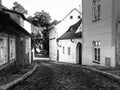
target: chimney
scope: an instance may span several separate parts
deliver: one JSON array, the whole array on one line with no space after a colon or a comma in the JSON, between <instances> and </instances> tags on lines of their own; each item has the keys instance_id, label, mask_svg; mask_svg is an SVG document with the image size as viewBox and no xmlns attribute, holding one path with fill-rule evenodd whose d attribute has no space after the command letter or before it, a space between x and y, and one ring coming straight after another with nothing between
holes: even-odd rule
<instances>
[{"instance_id":1,"label":"chimney","mask_svg":"<svg viewBox=\"0 0 120 90\"><path fill-rule=\"evenodd\" d=\"M0 0L0 11L2 11L2 0Z\"/></svg>"}]
</instances>

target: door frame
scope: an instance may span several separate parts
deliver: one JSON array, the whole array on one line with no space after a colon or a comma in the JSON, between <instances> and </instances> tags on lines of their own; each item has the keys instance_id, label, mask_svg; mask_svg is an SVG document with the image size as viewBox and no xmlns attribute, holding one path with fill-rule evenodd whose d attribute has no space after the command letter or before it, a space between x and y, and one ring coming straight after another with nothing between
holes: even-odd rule
<instances>
[{"instance_id":1,"label":"door frame","mask_svg":"<svg viewBox=\"0 0 120 90\"><path fill-rule=\"evenodd\" d=\"M78 41L76 48L76 63L81 64L82 64L82 44L79 42Z\"/></svg>"}]
</instances>

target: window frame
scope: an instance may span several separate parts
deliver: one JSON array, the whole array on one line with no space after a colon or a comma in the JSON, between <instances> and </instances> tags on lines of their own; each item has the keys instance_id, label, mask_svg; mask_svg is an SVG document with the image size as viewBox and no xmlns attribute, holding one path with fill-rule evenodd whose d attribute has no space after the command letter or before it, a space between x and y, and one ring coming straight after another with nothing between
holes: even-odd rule
<instances>
[{"instance_id":1,"label":"window frame","mask_svg":"<svg viewBox=\"0 0 120 90\"><path fill-rule=\"evenodd\" d=\"M101 58L101 52L100 43L102 42L98 41L93 41L93 62L99 64L100 64Z\"/></svg>"},{"instance_id":2,"label":"window frame","mask_svg":"<svg viewBox=\"0 0 120 90\"><path fill-rule=\"evenodd\" d=\"M92 0L92 22L95 22L101 19L101 3L100 2L102 1L99 0ZM93 2L95 1L96 3Z\"/></svg>"},{"instance_id":3,"label":"window frame","mask_svg":"<svg viewBox=\"0 0 120 90\"><path fill-rule=\"evenodd\" d=\"M0 60L4 60L0 63L0 65L7 63L8 59L8 45L7 47L8 42L8 38L6 37L4 37L0 36L1 39L3 39L3 49L2 51L0 47L0 52L2 52L2 54L0 54L1 55L2 55L4 56L0 56L0 57L4 57L2 58L0 58Z\"/></svg>"},{"instance_id":4,"label":"window frame","mask_svg":"<svg viewBox=\"0 0 120 90\"><path fill-rule=\"evenodd\" d=\"M65 52L65 47L63 47L63 55Z\"/></svg>"},{"instance_id":5,"label":"window frame","mask_svg":"<svg viewBox=\"0 0 120 90\"><path fill-rule=\"evenodd\" d=\"M68 47L68 55L71 55L71 49L72 48Z\"/></svg>"}]
</instances>

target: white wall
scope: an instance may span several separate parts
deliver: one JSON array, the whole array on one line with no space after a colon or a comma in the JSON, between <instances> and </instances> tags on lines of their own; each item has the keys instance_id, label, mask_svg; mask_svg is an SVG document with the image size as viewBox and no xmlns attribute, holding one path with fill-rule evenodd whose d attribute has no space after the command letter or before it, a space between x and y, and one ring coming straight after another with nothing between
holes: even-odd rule
<instances>
[{"instance_id":1,"label":"white wall","mask_svg":"<svg viewBox=\"0 0 120 90\"><path fill-rule=\"evenodd\" d=\"M57 41L56 43L57 39L57 34L56 29L54 29L49 32L50 33L49 36L49 59L55 61L57 61Z\"/></svg>"},{"instance_id":2,"label":"white wall","mask_svg":"<svg viewBox=\"0 0 120 90\"><path fill-rule=\"evenodd\" d=\"M59 38L62 34L63 34L68 30L70 26L74 24L80 20L78 17L79 15L80 17L80 13L79 13L75 10L73 10L65 19L56 26L57 31L58 35ZM70 16L73 16L73 19L70 19Z\"/></svg>"},{"instance_id":3,"label":"white wall","mask_svg":"<svg viewBox=\"0 0 120 90\"><path fill-rule=\"evenodd\" d=\"M25 30L27 30L31 35L32 30L31 32L31 25L28 21L24 21L24 26Z\"/></svg>"},{"instance_id":4,"label":"white wall","mask_svg":"<svg viewBox=\"0 0 120 90\"><path fill-rule=\"evenodd\" d=\"M116 47L112 46L112 0L101 0L101 17L99 21L93 22L92 21L92 0L84 0L82 1L83 5L83 11L82 9L83 13L83 41L84 39L83 46L83 64L92 65L100 65L104 66L105 64L105 57L107 57L111 58L111 66L115 66L115 48ZM100 41L101 43L100 47L101 49L101 59L100 64L97 64L93 63L94 56L93 55L93 50L92 41Z\"/></svg>"},{"instance_id":5,"label":"white wall","mask_svg":"<svg viewBox=\"0 0 120 90\"><path fill-rule=\"evenodd\" d=\"M57 60L57 49L59 49L59 44L58 46L56 41L57 39L58 38L68 30L70 26L74 24L78 21L81 20L77 17L81 14L77 11L75 10L73 10L65 19L56 26L55 25L55 29L54 29L49 32L50 34L49 35L49 39L50 39L55 37L55 39L49 40L49 56L50 60L58 61ZM70 19L70 16L73 16L73 19Z\"/></svg>"},{"instance_id":6,"label":"white wall","mask_svg":"<svg viewBox=\"0 0 120 90\"><path fill-rule=\"evenodd\" d=\"M63 62L74 63L78 63L78 61L76 59L76 47L78 43L78 42L82 43L82 41L79 37L79 39L74 39L74 43L70 41L72 40L68 39L64 40L59 40L59 45L60 43L61 47L59 47L59 62ZM71 49L71 53L72 54L68 55L68 47L72 48ZM65 53L63 53L63 47L65 47Z\"/></svg>"}]
</instances>

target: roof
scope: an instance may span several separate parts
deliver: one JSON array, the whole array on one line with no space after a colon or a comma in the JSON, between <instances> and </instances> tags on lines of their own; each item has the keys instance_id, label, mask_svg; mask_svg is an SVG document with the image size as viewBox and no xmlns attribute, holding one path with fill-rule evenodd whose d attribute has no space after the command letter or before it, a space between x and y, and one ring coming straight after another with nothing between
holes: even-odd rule
<instances>
[{"instance_id":1,"label":"roof","mask_svg":"<svg viewBox=\"0 0 120 90\"><path fill-rule=\"evenodd\" d=\"M10 10L6 8L2 8L3 11L5 11L17 14L21 16L25 21L26 19L26 18L23 14L13 10Z\"/></svg>"},{"instance_id":2,"label":"roof","mask_svg":"<svg viewBox=\"0 0 120 90\"><path fill-rule=\"evenodd\" d=\"M0 10L0 21L1 27L2 29L0 31L8 31L16 33L20 35L20 34L24 35L22 34L29 36L31 36L27 31L13 20L9 15L10 14L8 14L4 12L1 12ZM7 21L7 22L6 23L6 21Z\"/></svg>"},{"instance_id":3,"label":"roof","mask_svg":"<svg viewBox=\"0 0 120 90\"><path fill-rule=\"evenodd\" d=\"M83 38L82 37L82 32L80 32L76 33L76 32L80 26L82 22L82 19L80 20L75 24L71 26L70 27L63 35L58 38L58 40L69 39Z\"/></svg>"},{"instance_id":4,"label":"roof","mask_svg":"<svg viewBox=\"0 0 120 90\"><path fill-rule=\"evenodd\" d=\"M77 11L81 16L81 12L79 11L75 8L71 10L60 22L59 20L59 23L66 19L68 15L69 16L73 11Z\"/></svg>"}]
</instances>

